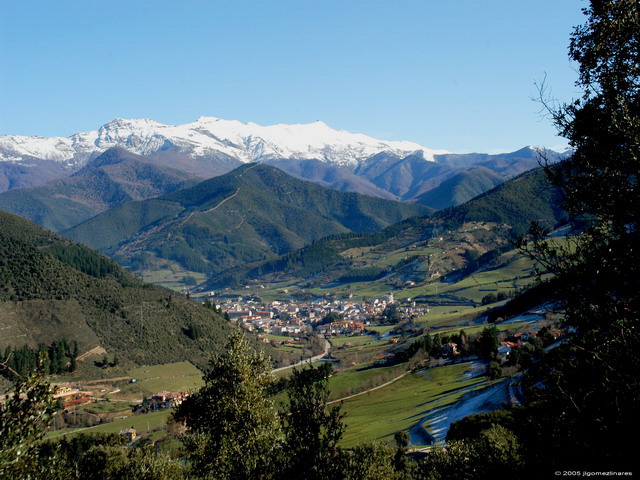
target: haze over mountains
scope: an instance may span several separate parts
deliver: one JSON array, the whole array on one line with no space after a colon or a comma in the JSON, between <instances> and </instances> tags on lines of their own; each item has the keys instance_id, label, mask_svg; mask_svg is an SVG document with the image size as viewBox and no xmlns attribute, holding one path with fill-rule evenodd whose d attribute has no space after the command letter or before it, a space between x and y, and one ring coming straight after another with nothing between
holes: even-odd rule
<instances>
[{"instance_id":1,"label":"haze over mountains","mask_svg":"<svg viewBox=\"0 0 640 480\"><path fill-rule=\"evenodd\" d=\"M0 195L0 209L22 216L46 228L56 231L61 231L71 227L112 207L128 201L139 200L158 196L197 182L197 177L190 173L157 164L144 157L130 153L119 147L114 147L98 157L90 161L82 168L68 177L56 180L39 187L13 189Z\"/></svg>"}]
</instances>

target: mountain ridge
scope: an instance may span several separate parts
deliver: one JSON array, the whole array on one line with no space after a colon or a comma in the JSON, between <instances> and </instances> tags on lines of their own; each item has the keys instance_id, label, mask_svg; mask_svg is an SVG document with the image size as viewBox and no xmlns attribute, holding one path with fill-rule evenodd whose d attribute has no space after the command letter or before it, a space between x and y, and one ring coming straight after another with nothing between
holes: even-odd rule
<instances>
[{"instance_id":1,"label":"mountain ridge","mask_svg":"<svg viewBox=\"0 0 640 480\"><path fill-rule=\"evenodd\" d=\"M445 239L451 236L469 237L481 248L477 253L482 254L504 245L509 245L519 235L525 234L531 222L536 220L544 228L553 229L556 225L566 221L566 213L560 209L557 199L558 192L549 183L543 170L539 168L515 177L462 204L438 211L431 215L411 217L390 226L379 232L371 233L334 235L326 237L310 245L277 257L221 272L202 285L206 289L216 289L252 281L268 283L268 278L280 280L285 277L296 278L301 284L318 286L335 280L344 274L358 268L358 256L348 252L362 248L375 248L378 257L383 258L390 252L396 250L411 250L414 246L436 238ZM453 255L457 258L445 267L450 269L467 261L463 248L460 254ZM465 229L464 224L476 223L475 228Z\"/></svg>"},{"instance_id":2,"label":"mountain ridge","mask_svg":"<svg viewBox=\"0 0 640 480\"><path fill-rule=\"evenodd\" d=\"M240 262L255 261L292 250L332 233L377 231L401 219L431 211L427 207L391 201L350 192L340 192L328 189L314 183L297 179L274 167L263 164L246 164L227 174L206 180L186 189L178 190L157 198L123 204L88 220L63 233L67 236L113 256L124 264L145 255L152 255L159 259L175 261L191 271L206 272L230 267Z\"/></svg>"},{"instance_id":3,"label":"mountain ridge","mask_svg":"<svg viewBox=\"0 0 640 480\"><path fill-rule=\"evenodd\" d=\"M315 158L329 163L355 165L362 160L382 151L408 154L420 151L426 160L432 160L432 155L446 151L429 149L413 142L380 140L364 135L333 129L321 122L306 124L280 124L268 126L210 117L201 117L195 122L179 125L165 125L150 119L115 119L103 125L97 130L77 133L68 137L32 137L13 135L0 135L0 161L19 162L24 155L71 165L81 166L96 155L113 146L120 146L140 155L148 155L163 151L179 150L193 157L227 155L244 163L277 158Z\"/></svg>"},{"instance_id":4,"label":"mountain ridge","mask_svg":"<svg viewBox=\"0 0 640 480\"><path fill-rule=\"evenodd\" d=\"M89 162L69 177L59 179L42 186L10 190L0 193L0 209L19 215L55 231L65 230L112 207L128 201L155 197L186 186L197 180L196 176L179 170L156 164L146 157L138 156L119 147L113 147Z\"/></svg>"}]
</instances>

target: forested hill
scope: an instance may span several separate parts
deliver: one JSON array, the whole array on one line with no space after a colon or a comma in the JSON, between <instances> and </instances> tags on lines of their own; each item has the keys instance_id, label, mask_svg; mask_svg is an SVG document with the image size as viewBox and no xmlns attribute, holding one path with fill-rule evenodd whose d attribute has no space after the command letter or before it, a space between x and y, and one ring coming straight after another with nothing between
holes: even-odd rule
<instances>
[{"instance_id":1,"label":"forested hill","mask_svg":"<svg viewBox=\"0 0 640 480\"><path fill-rule=\"evenodd\" d=\"M0 211L0 320L2 331L0 347L30 345L61 339L78 342L80 353L101 345L110 355L117 355L125 364L155 364L189 359L202 366L213 351L219 351L233 328L218 314L181 296L159 287L144 284L114 262L84 246L72 242L16 216Z\"/></svg>"},{"instance_id":2,"label":"forested hill","mask_svg":"<svg viewBox=\"0 0 640 480\"><path fill-rule=\"evenodd\" d=\"M109 254L122 263L139 264L142 256L173 262L188 270L209 273L276 256L304 246L327 235L339 233L378 231L402 219L432 211L427 207L381 199L354 193L331 190L307 181L297 179L273 167L261 164L246 164L225 175L210 179L189 188L173 192L158 198L125 204L110 210L66 232L67 236Z\"/></svg>"},{"instance_id":3,"label":"forested hill","mask_svg":"<svg viewBox=\"0 0 640 480\"><path fill-rule=\"evenodd\" d=\"M209 286L216 287L237 283L248 278L258 278L264 275L284 273L303 279L323 272L316 280L330 281L357 267L354 259L344 253L353 248L375 246L380 255L435 236L445 236L463 226L465 222L490 222L499 225L492 236L477 240L482 246L482 253L525 233L533 220L549 230L566 220L566 214L558 205L557 191L549 183L543 170L539 168L520 175L461 205L440 211L432 215L412 217L390 226L380 232L365 234L346 234L329 236L306 247L267 261L224 272L212 278Z\"/></svg>"}]
</instances>

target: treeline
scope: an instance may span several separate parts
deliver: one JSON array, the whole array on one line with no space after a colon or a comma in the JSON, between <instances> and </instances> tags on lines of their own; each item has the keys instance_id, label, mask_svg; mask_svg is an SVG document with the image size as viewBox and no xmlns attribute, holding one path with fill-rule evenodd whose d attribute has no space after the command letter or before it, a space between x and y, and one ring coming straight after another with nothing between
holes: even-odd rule
<instances>
[{"instance_id":1,"label":"treeline","mask_svg":"<svg viewBox=\"0 0 640 480\"><path fill-rule=\"evenodd\" d=\"M25 377L36 372L46 375L57 374L75 371L77 367L78 347L77 342L73 341L73 347L70 346L66 339L61 339L53 342L49 345L42 343L34 348L25 345L19 348L7 346L4 352L3 363L8 367L0 371L5 377L12 378L16 375L13 372Z\"/></svg>"},{"instance_id":2,"label":"treeline","mask_svg":"<svg viewBox=\"0 0 640 480\"><path fill-rule=\"evenodd\" d=\"M268 261L249 272L249 276L259 276L277 271L286 271L295 267L296 271L301 275L310 275L322 271L326 268L342 261L342 257L338 254L336 249L328 241L318 241L313 243L305 248L286 254L276 259Z\"/></svg>"},{"instance_id":3,"label":"treeline","mask_svg":"<svg viewBox=\"0 0 640 480\"><path fill-rule=\"evenodd\" d=\"M552 279L538 283L532 286L519 291L512 299L502 306L492 309L488 314L488 321L492 323L497 321L501 318L508 318L546 302L553 301L558 298L558 289L559 287L557 279Z\"/></svg>"},{"instance_id":4,"label":"treeline","mask_svg":"<svg viewBox=\"0 0 640 480\"><path fill-rule=\"evenodd\" d=\"M433 335L426 334L417 339L409 343L407 347L396 351L394 361L401 363L407 362L420 353L425 357L439 357L443 355L443 347L451 344L455 344L457 353L464 357L472 355L477 355L488 360L493 359L497 353L497 349L500 344L499 333L495 326L490 326L484 328L481 332L470 336L462 329L458 334L441 335L437 333Z\"/></svg>"},{"instance_id":5,"label":"treeline","mask_svg":"<svg viewBox=\"0 0 640 480\"><path fill-rule=\"evenodd\" d=\"M338 278L336 281L342 283L346 283L366 281L372 281L376 280L380 278L385 275L386 270L378 267L371 266L352 270L346 274Z\"/></svg>"},{"instance_id":6,"label":"treeline","mask_svg":"<svg viewBox=\"0 0 640 480\"><path fill-rule=\"evenodd\" d=\"M94 251L84 246L72 244L67 245L61 244L55 244L45 249L49 254L58 260L88 275L99 278L103 278L109 275L116 275L120 272L120 268L113 261Z\"/></svg>"}]
</instances>

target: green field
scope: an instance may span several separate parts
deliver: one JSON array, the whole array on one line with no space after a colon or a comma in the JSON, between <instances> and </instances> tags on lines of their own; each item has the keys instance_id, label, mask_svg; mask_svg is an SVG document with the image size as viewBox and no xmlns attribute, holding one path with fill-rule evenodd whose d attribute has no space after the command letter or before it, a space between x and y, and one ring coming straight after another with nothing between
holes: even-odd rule
<instances>
[{"instance_id":1,"label":"green field","mask_svg":"<svg viewBox=\"0 0 640 480\"><path fill-rule=\"evenodd\" d=\"M148 433L164 428L172 410L165 410L146 414L132 415L126 418L92 427L78 429L48 432L45 438L50 439L62 436L73 436L79 433L118 433L124 429L133 428L140 434L146 435Z\"/></svg>"},{"instance_id":2,"label":"green field","mask_svg":"<svg viewBox=\"0 0 640 480\"><path fill-rule=\"evenodd\" d=\"M130 383L121 387L120 396L125 395L128 393L133 393L151 395L163 391L183 391L197 389L203 385L202 372L188 361L161 365L145 366L132 369L128 372L129 376L136 379L136 383Z\"/></svg>"},{"instance_id":3,"label":"green field","mask_svg":"<svg viewBox=\"0 0 640 480\"><path fill-rule=\"evenodd\" d=\"M386 382L401 375L406 369L406 364L402 364L389 367L371 368L360 370L353 370L332 376L329 380L328 385L330 392L329 400L336 400L353 394L358 393Z\"/></svg>"},{"instance_id":4,"label":"green field","mask_svg":"<svg viewBox=\"0 0 640 480\"><path fill-rule=\"evenodd\" d=\"M328 339L332 345L333 349L348 348L358 347L362 346L371 345L378 345L382 343L380 342L387 343L386 342L378 340L374 337L369 335L361 335L349 336L343 335L345 336L333 336Z\"/></svg>"},{"instance_id":5,"label":"green field","mask_svg":"<svg viewBox=\"0 0 640 480\"><path fill-rule=\"evenodd\" d=\"M345 447L353 446L361 442L372 441L391 442L395 433L399 431L406 431L418 423L429 412L424 408L427 403L430 409L457 401L467 388L478 388L484 386L487 382L484 378L464 379L464 372L469 368L470 362L424 370L409 375L385 387L345 401L342 410L347 414L344 420L347 426L342 442Z\"/></svg>"},{"instance_id":6,"label":"green field","mask_svg":"<svg viewBox=\"0 0 640 480\"><path fill-rule=\"evenodd\" d=\"M196 282L200 283L206 280L207 276L198 272L193 272L182 268L177 264L173 262L170 262L172 266L155 270L146 270L141 273L146 282L157 284L175 291L180 291L184 288L188 288L194 285L186 285L183 280L186 277L191 277L195 278Z\"/></svg>"}]
</instances>

